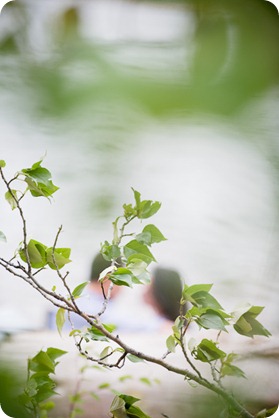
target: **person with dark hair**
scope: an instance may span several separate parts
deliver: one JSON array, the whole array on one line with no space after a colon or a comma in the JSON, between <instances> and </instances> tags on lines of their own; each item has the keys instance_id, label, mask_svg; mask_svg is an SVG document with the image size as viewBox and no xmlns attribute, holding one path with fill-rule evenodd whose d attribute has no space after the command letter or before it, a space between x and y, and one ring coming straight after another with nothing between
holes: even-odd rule
<instances>
[{"instance_id":1,"label":"person with dark hair","mask_svg":"<svg viewBox=\"0 0 279 418\"><path fill-rule=\"evenodd\" d=\"M146 309L141 298L133 299L129 293L130 289L115 285L112 290L109 302L105 311L101 317L103 323L116 325L117 331L132 332L147 332L147 333L159 331L165 326L167 320L174 321L179 314L180 301L182 289L182 285L179 274L173 270L157 268L154 273L152 282L148 289L144 295L144 301L150 305L150 310ZM104 301L104 295L107 295L111 280L105 280L102 287L99 279L101 275L106 275L106 270L111 267L111 262L106 260L101 253L97 253L92 262L90 272L88 284L83 293L76 301L79 308L83 313L95 315L102 310ZM63 329L70 330L71 328L78 329L88 325L85 319L76 314L71 313L71 323L67 318ZM56 312L53 311L48 314L48 329L56 329ZM121 260L117 258L116 263L119 267L122 265Z\"/></svg>"},{"instance_id":2,"label":"person with dark hair","mask_svg":"<svg viewBox=\"0 0 279 418\"><path fill-rule=\"evenodd\" d=\"M99 280L101 273L102 273L111 266L111 261L106 260L101 253L97 253L92 262L91 266L89 282L88 289L89 291L93 291L104 297L101 284ZM122 289L118 286L114 286L111 295L111 299ZM111 281L104 281L103 286L104 291L106 296ZM122 262L119 257L116 261L116 266L122 266ZM102 300L103 302L103 297Z\"/></svg>"},{"instance_id":3,"label":"person with dark hair","mask_svg":"<svg viewBox=\"0 0 279 418\"><path fill-rule=\"evenodd\" d=\"M147 304L151 305L158 315L165 319L173 322L179 316L180 312L180 303L183 287L182 281L178 272L172 269L162 268L159 267L155 269L151 283L148 289L144 295L144 299Z\"/></svg>"}]
</instances>

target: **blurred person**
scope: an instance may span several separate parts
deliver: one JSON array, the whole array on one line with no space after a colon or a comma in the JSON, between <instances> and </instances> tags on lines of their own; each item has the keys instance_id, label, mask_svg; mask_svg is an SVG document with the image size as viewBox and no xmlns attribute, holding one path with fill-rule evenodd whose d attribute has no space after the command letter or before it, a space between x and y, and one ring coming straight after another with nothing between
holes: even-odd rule
<instances>
[{"instance_id":1,"label":"blurred person","mask_svg":"<svg viewBox=\"0 0 279 418\"><path fill-rule=\"evenodd\" d=\"M131 293L131 289L124 286L120 286L114 285L105 311L101 316L101 321L106 324L112 324L116 326L117 332L133 333L138 332L148 333L160 330L164 322L161 316L152 308L148 311L142 299L135 292ZM107 295L111 280L103 280L103 290L99 280L101 273L105 274L105 270L111 266L111 262L106 260L101 253L97 253L92 262L88 284L81 295L76 301L78 307L83 312L90 315L95 315L102 311L105 298L104 295ZM83 327L90 327L86 320L77 314L71 312L71 324L66 316L66 321L63 327L64 330L79 329ZM56 311L51 311L48 315L48 328L54 330L57 328L56 323ZM117 265L122 265L121 259L116 259Z\"/></svg>"},{"instance_id":2,"label":"blurred person","mask_svg":"<svg viewBox=\"0 0 279 418\"><path fill-rule=\"evenodd\" d=\"M81 311L87 314L95 315L102 310L104 301L109 289L110 281L106 279L103 283L103 290L99 280L100 274L111 266L111 261L106 260L101 253L97 253L92 262L88 284L81 296L76 301L77 305ZM106 310L102 316L102 320L107 323L114 323L115 314L114 312L114 301L116 296L122 289L118 286L114 286L111 293L109 302ZM71 313L71 321L75 329L81 328L87 325L89 325L84 318L75 313ZM52 311L53 312L48 313L48 328L52 329L56 329L56 313ZM67 319L63 329L71 329L71 324ZM118 258L117 262L120 266L122 261Z\"/></svg>"},{"instance_id":3,"label":"blurred person","mask_svg":"<svg viewBox=\"0 0 279 418\"><path fill-rule=\"evenodd\" d=\"M151 283L144 295L144 301L151 306L161 320L161 324L173 323L180 314L180 302L182 294L183 286L181 278L177 271L170 269L157 267L154 271Z\"/></svg>"}]
</instances>

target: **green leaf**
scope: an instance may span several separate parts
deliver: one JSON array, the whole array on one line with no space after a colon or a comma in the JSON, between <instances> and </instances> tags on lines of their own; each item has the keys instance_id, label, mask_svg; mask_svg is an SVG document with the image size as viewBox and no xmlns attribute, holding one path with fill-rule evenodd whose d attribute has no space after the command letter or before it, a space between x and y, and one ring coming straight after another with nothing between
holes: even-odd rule
<instances>
[{"instance_id":1,"label":"green leaf","mask_svg":"<svg viewBox=\"0 0 279 418\"><path fill-rule=\"evenodd\" d=\"M41 411L42 410L50 410L54 408L55 407L55 403L52 401L47 401L49 402L41 403L39 406Z\"/></svg>"},{"instance_id":2,"label":"green leaf","mask_svg":"<svg viewBox=\"0 0 279 418\"><path fill-rule=\"evenodd\" d=\"M96 341L103 341L107 342L109 341L105 335L100 331L95 329L90 329L89 334L91 340Z\"/></svg>"},{"instance_id":3,"label":"green leaf","mask_svg":"<svg viewBox=\"0 0 279 418\"><path fill-rule=\"evenodd\" d=\"M54 363L56 359L68 353L67 352L67 351L62 350L57 348L52 347L48 347L50 348L47 348L46 352L50 359L51 359Z\"/></svg>"},{"instance_id":4,"label":"green leaf","mask_svg":"<svg viewBox=\"0 0 279 418\"><path fill-rule=\"evenodd\" d=\"M228 325L228 322L216 311L209 309L206 313L202 314L199 318L196 319L196 321L202 328L209 329L214 329L226 331L225 325Z\"/></svg>"},{"instance_id":5,"label":"green leaf","mask_svg":"<svg viewBox=\"0 0 279 418\"><path fill-rule=\"evenodd\" d=\"M46 257L46 253L47 247L41 243L35 240L31 239L28 244L27 247L27 251L29 256L29 260L32 267L37 269L38 268L43 268L47 263ZM27 262L25 251L22 247L19 251L19 254L21 258L24 262Z\"/></svg>"},{"instance_id":6,"label":"green leaf","mask_svg":"<svg viewBox=\"0 0 279 418\"><path fill-rule=\"evenodd\" d=\"M145 226L141 234L136 235L136 240L140 242L149 246L153 244L154 243L158 243L162 241L167 240L159 230L158 228L151 224L150 224L146 226Z\"/></svg>"},{"instance_id":7,"label":"green leaf","mask_svg":"<svg viewBox=\"0 0 279 418\"><path fill-rule=\"evenodd\" d=\"M133 260L129 257L132 256L135 258L141 259L144 261L149 265L152 261L156 261L154 257L150 251L147 246L141 243L136 240L132 240L124 246L124 253L126 258L131 262Z\"/></svg>"},{"instance_id":8,"label":"green leaf","mask_svg":"<svg viewBox=\"0 0 279 418\"><path fill-rule=\"evenodd\" d=\"M147 266L147 263L142 260L135 258L132 255L127 261L127 268L132 272L133 276L132 278L133 282L135 282L135 278L137 279L137 283L145 284L149 284L151 280L150 273L146 270ZM132 260L130 263L131 258L132 256Z\"/></svg>"},{"instance_id":9,"label":"green leaf","mask_svg":"<svg viewBox=\"0 0 279 418\"><path fill-rule=\"evenodd\" d=\"M52 183L50 180L47 186L43 184L39 183L37 183L31 179L26 177L25 182L26 182L31 193L33 197L49 197L56 192L59 188Z\"/></svg>"},{"instance_id":10,"label":"green leaf","mask_svg":"<svg viewBox=\"0 0 279 418\"><path fill-rule=\"evenodd\" d=\"M4 160L0 160L0 168L4 168L6 166L6 162Z\"/></svg>"},{"instance_id":11,"label":"green leaf","mask_svg":"<svg viewBox=\"0 0 279 418\"><path fill-rule=\"evenodd\" d=\"M191 286L185 285L184 284L183 293L183 297L188 301L187 296L190 296L196 293L201 291L208 292L210 291L213 285L214 284L196 284Z\"/></svg>"},{"instance_id":12,"label":"green leaf","mask_svg":"<svg viewBox=\"0 0 279 418\"><path fill-rule=\"evenodd\" d=\"M150 246L152 242L152 238L150 233L148 232L143 232L141 233L136 235L135 239L139 242L146 245Z\"/></svg>"},{"instance_id":13,"label":"green leaf","mask_svg":"<svg viewBox=\"0 0 279 418\"><path fill-rule=\"evenodd\" d=\"M141 194L137 191L132 188L133 192L134 192L134 196L136 204L136 209L139 210L140 210L141 196Z\"/></svg>"},{"instance_id":14,"label":"green leaf","mask_svg":"<svg viewBox=\"0 0 279 418\"><path fill-rule=\"evenodd\" d=\"M225 363L222 365L221 372L221 377L228 376L232 376L245 378L245 374L241 369L234 365Z\"/></svg>"},{"instance_id":15,"label":"green leaf","mask_svg":"<svg viewBox=\"0 0 279 418\"><path fill-rule=\"evenodd\" d=\"M140 208L138 212L138 217L141 219L145 219L150 217L154 215L160 209L161 205L161 203L157 201L153 202L150 200L145 200L140 203Z\"/></svg>"},{"instance_id":16,"label":"green leaf","mask_svg":"<svg viewBox=\"0 0 279 418\"><path fill-rule=\"evenodd\" d=\"M150 225L146 225L143 230L143 233L149 233L151 236L151 244L156 243L158 243L162 241L165 241L166 239L157 227L156 227L152 224L148 224Z\"/></svg>"},{"instance_id":17,"label":"green leaf","mask_svg":"<svg viewBox=\"0 0 279 418\"><path fill-rule=\"evenodd\" d=\"M60 335L62 335L62 331L65 321L65 309L61 308L59 308L56 314L56 323L57 329Z\"/></svg>"},{"instance_id":18,"label":"green leaf","mask_svg":"<svg viewBox=\"0 0 279 418\"><path fill-rule=\"evenodd\" d=\"M53 361L51 359L46 352L42 351L40 351L36 356L29 360L29 370L36 372L41 372L54 373L55 369L55 365Z\"/></svg>"},{"instance_id":19,"label":"green leaf","mask_svg":"<svg viewBox=\"0 0 279 418\"><path fill-rule=\"evenodd\" d=\"M107 338L102 331L98 329L94 326L90 327L92 328L88 328L88 336L89 336L91 340L98 341L104 341L108 342L108 340ZM116 327L112 324L103 324L104 328L110 333L114 331Z\"/></svg>"},{"instance_id":20,"label":"green leaf","mask_svg":"<svg viewBox=\"0 0 279 418\"><path fill-rule=\"evenodd\" d=\"M135 403L139 401L141 399L128 395L124 394L120 394L119 397L125 401L125 405L127 409L128 408L134 404Z\"/></svg>"},{"instance_id":21,"label":"green leaf","mask_svg":"<svg viewBox=\"0 0 279 418\"><path fill-rule=\"evenodd\" d=\"M137 406L131 406L128 410L128 417L131 418L151 418L151 417L147 415Z\"/></svg>"},{"instance_id":22,"label":"green leaf","mask_svg":"<svg viewBox=\"0 0 279 418\"><path fill-rule=\"evenodd\" d=\"M152 382L146 377L142 377L139 379L140 381L141 382L148 386L152 386Z\"/></svg>"},{"instance_id":23,"label":"green leaf","mask_svg":"<svg viewBox=\"0 0 279 418\"><path fill-rule=\"evenodd\" d=\"M47 263L51 269L57 270L56 269L56 265L59 270L65 266L66 264L72 262L69 258L71 253L71 249L69 248L55 248L53 253L53 248L51 247L46 250ZM53 259L54 256L54 261ZM55 264L54 262L55 259Z\"/></svg>"},{"instance_id":24,"label":"green leaf","mask_svg":"<svg viewBox=\"0 0 279 418\"><path fill-rule=\"evenodd\" d=\"M132 287L133 283L133 279L132 281L133 276L132 272L125 268L121 267L116 270L110 275L110 280L115 284L119 286L125 286Z\"/></svg>"},{"instance_id":25,"label":"green leaf","mask_svg":"<svg viewBox=\"0 0 279 418\"><path fill-rule=\"evenodd\" d=\"M101 352L99 356L100 360L103 360L101 361L105 362L107 357L112 353L113 349L109 346L108 346L104 348Z\"/></svg>"},{"instance_id":26,"label":"green leaf","mask_svg":"<svg viewBox=\"0 0 279 418\"><path fill-rule=\"evenodd\" d=\"M120 218L121 217L117 217L115 221L113 223L112 221L113 229L113 243L114 245L118 245L119 241L118 226L118 222Z\"/></svg>"},{"instance_id":27,"label":"green leaf","mask_svg":"<svg viewBox=\"0 0 279 418\"><path fill-rule=\"evenodd\" d=\"M111 333L116 329L116 325L112 324L103 324L103 326L107 331ZM122 349L121 350L122 352Z\"/></svg>"},{"instance_id":28,"label":"green leaf","mask_svg":"<svg viewBox=\"0 0 279 418\"><path fill-rule=\"evenodd\" d=\"M35 197L43 196L48 197L58 190L59 188L52 183L51 178L51 173L45 168L41 167L41 160L33 164L31 168L23 169L21 170L20 174L23 174L25 176L25 180L31 193Z\"/></svg>"},{"instance_id":29,"label":"green leaf","mask_svg":"<svg viewBox=\"0 0 279 418\"><path fill-rule=\"evenodd\" d=\"M255 319L262 311L264 307L256 306L245 306L247 307L241 308L237 311L235 311L232 315L235 321L234 328L239 334L252 338L256 335L260 335L268 337L272 334L259 322Z\"/></svg>"},{"instance_id":30,"label":"green leaf","mask_svg":"<svg viewBox=\"0 0 279 418\"><path fill-rule=\"evenodd\" d=\"M125 401L118 396L115 396L110 407L110 413L111 413L113 418L127 418L127 416L125 406Z\"/></svg>"},{"instance_id":31,"label":"green leaf","mask_svg":"<svg viewBox=\"0 0 279 418\"><path fill-rule=\"evenodd\" d=\"M106 389L110 387L110 383L103 383L99 385L98 388L101 389Z\"/></svg>"},{"instance_id":32,"label":"green leaf","mask_svg":"<svg viewBox=\"0 0 279 418\"><path fill-rule=\"evenodd\" d=\"M5 194L5 198L7 202L8 202L11 207L12 211L13 210L17 208L17 203L15 199L17 199L17 191L13 189L11 191L7 191Z\"/></svg>"},{"instance_id":33,"label":"green leaf","mask_svg":"<svg viewBox=\"0 0 279 418\"><path fill-rule=\"evenodd\" d=\"M137 212L137 210L131 205L133 204L123 204L124 214L125 219L128 220L132 218L134 216L136 216Z\"/></svg>"},{"instance_id":34,"label":"green leaf","mask_svg":"<svg viewBox=\"0 0 279 418\"><path fill-rule=\"evenodd\" d=\"M209 362L217 360L225 357L226 353L218 348L216 343L207 339L203 339L200 344L196 347L195 348L192 353L196 359L201 361L204 362Z\"/></svg>"},{"instance_id":35,"label":"green leaf","mask_svg":"<svg viewBox=\"0 0 279 418\"><path fill-rule=\"evenodd\" d=\"M144 360L132 354L128 354L127 357L131 362L136 363L140 362L144 362Z\"/></svg>"},{"instance_id":36,"label":"green leaf","mask_svg":"<svg viewBox=\"0 0 279 418\"><path fill-rule=\"evenodd\" d=\"M212 295L207 292L203 291L200 291L193 294L192 293L191 299L192 297L192 302L194 305L206 308L221 309L223 309L221 305L219 303Z\"/></svg>"},{"instance_id":37,"label":"green leaf","mask_svg":"<svg viewBox=\"0 0 279 418\"><path fill-rule=\"evenodd\" d=\"M107 241L105 241L101 248L101 252L105 260L110 261L114 260L120 257L121 256L121 252L119 246L115 244L111 244Z\"/></svg>"},{"instance_id":38,"label":"green leaf","mask_svg":"<svg viewBox=\"0 0 279 418\"><path fill-rule=\"evenodd\" d=\"M3 242L7 242L7 239L5 235L1 230L0 233L0 241Z\"/></svg>"},{"instance_id":39,"label":"green leaf","mask_svg":"<svg viewBox=\"0 0 279 418\"><path fill-rule=\"evenodd\" d=\"M72 295L75 299L79 297L82 293L85 288L88 284L88 281L84 282L75 287L75 288L72 293Z\"/></svg>"},{"instance_id":40,"label":"green leaf","mask_svg":"<svg viewBox=\"0 0 279 418\"><path fill-rule=\"evenodd\" d=\"M140 408L134 405L134 403L138 402L140 399L130 396L124 394L120 394L118 399L122 399L125 403L124 407L127 413L126 418L151 418L143 412ZM118 418L118 416L114 415L114 416ZM120 405L122 405L123 406L124 405L120 403Z\"/></svg>"},{"instance_id":41,"label":"green leaf","mask_svg":"<svg viewBox=\"0 0 279 418\"><path fill-rule=\"evenodd\" d=\"M166 345L168 350L173 353L175 352L176 344L176 340L173 335L171 335L167 338L166 343Z\"/></svg>"},{"instance_id":42,"label":"green leaf","mask_svg":"<svg viewBox=\"0 0 279 418\"><path fill-rule=\"evenodd\" d=\"M125 376L121 376L118 380L121 382L123 382L127 380L133 379L133 376L131 375L123 375Z\"/></svg>"}]
</instances>

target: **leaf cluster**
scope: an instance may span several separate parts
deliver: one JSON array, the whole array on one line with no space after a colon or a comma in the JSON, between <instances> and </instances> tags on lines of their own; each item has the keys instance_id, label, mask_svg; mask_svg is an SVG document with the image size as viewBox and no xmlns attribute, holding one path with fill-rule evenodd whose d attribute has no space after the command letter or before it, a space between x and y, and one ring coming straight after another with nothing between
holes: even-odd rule
<instances>
[{"instance_id":1,"label":"leaf cluster","mask_svg":"<svg viewBox=\"0 0 279 418\"><path fill-rule=\"evenodd\" d=\"M185 285L183 289L181 300L181 306L186 305L192 305L188 310L185 315L181 314L176 320L172 328L173 332L166 340L166 345L169 353L175 352L177 346L181 346L187 361L188 361L196 373L199 373L188 356L186 349L184 338L189 325L192 321L205 330L217 330L219 335L222 332L228 332L227 327L233 325L234 330L240 334L250 338L256 335L270 336L270 333L255 319L261 312L264 307L252 306L248 305L239 309L232 313L226 313L221 305L211 293L212 284L196 284L191 286ZM245 377L244 372L233 363L239 357L233 353L228 354L220 349L218 341L214 341L204 338L198 344L192 337L188 344L191 355L194 359L202 362L207 363L211 366L213 380L219 383L222 378L226 376Z\"/></svg>"},{"instance_id":2,"label":"leaf cluster","mask_svg":"<svg viewBox=\"0 0 279 418\"><path fill-rule=\"evenodd\" d=\"M33 417L46 418L48 415L48 411L54 407L54 402L45 402L56 393L55 390L56 385L50 375L55 373L55 368L60 363L55 360L65 354L66 354L66 351L51 347L44 351L42 350L32 358L28 360L28 376L23 393L19 397L20 402Z\"/></svg>"},{"instance_id":3,"label":"leaf cluster","mask_svg":"<svg viewBox=\"0 0 279 418\"><path fill-rule=\"evenodd\" d=\"M151 417L144 413L139 407L134 405L134 404L140 400L139 398L135 398L135 397L123 394L118 394L120 395L115 396L110 407L110 411L112 415L112 418L151 418Z\"/></svg>"},{"instance_id":4,"label":"leaf cluster","mask_svg":"<svg viewBox=\"0 0 279 418\"><path fill-rule=\"evenodd\" d=\"M115 285L132 287L135 284L145 284L150 282L150 276L147 269L151 262L157 261L151 251L151 246L156 243L166 240L166 239L159 229L154 224L149 224L145 226L139 234L133 233L126 234L126 227L136 218L143 220L153 216L161 208L161 203L157 201L147 200L141 200L141 194L137 191L133 189L135 204L123 204L124 213L113 222L113 238L112 242L105 241L101 247L101 251L105 259L112 262L118 268L114 269L108 277ZM130 236L134 238L122 245L123 238ZM123 266L117 266L117 259L120 259ZM122 225L119 225L122 218L123 220Z\"/></svg>"},{"instance_id":5,"label":"leaf cluster","mask_svg":"<svg viewBox=\"0 0 279 418\"><path fill-rule=\"evenodd\" d=\"M28 242L26 249L22 246L19 250L19 255L21 259L25 262L29 262L32 267L36 269L43 268L47 266L54 270L58 269L59 270L72 261L70 260L71 248L60 248L48 247L40 242L32 239Z\"/></svg>"},{"instance_id":6,"label":"leaf cluster","mask_svg":"<svg viewBox=\"0 0 279 418\"><path fill-rule=\"evenodd\" d=\"M19 208L19 202L26 194L29 191L33 197L44 197L50 199L53 195L53 194L60 188L53 184L51 172L46 168L41 166L43 159L41 159L28 168L24 168L17 172L13 178L8 182L6 184L8 190L5 194L5 198L12 210ZM25 185L25 189L23 191L17 188L13 188L12 185L15 181L19 181ZM6 164L5 160L0 160L0 169L3 180L4 179L2 170L5 168ZM0 230L0 241L7 241L4 233Z\"/></svg>"}]
</instances>

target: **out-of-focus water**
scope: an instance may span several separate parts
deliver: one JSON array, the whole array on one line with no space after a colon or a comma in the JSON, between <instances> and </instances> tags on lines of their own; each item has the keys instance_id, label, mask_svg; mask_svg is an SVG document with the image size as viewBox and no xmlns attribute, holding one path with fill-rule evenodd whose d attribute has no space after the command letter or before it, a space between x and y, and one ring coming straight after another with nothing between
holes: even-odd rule
<instances>
[{"instance_id":1,"label":"out-of-focus water","mask_svg":"<svg viewBox=\"0 0 279 418\"><path fill-rule=\"evenodd\" d=\"M110 111L91 116L100 122L98 128L92 125L92 132L84 132L82 124L71 133L71 118L63 122L51 117L36 121L15 102L12 90L1 95L1 157L7 161L7 175L31 165L47 152L44 164L52 171L54 183L61 187L51 204L41 199L27 199L25 205L30 237L52 246L58 227L64 224L60 245L72 247L71 280L74 286L88 278L90 263L101 242L111 237L111 222L120 214L122 204L132 202L131 186L140 191L143 197L162 201L162 208L153 221L169 240L155 247L154 252L159 264L178 269L187 283L214 283L214 293L220 297L224 307L232 310L236 303L245 302L267 306L262 316L264 324L273 332L277 332L278 302L278 205L276 184L278 177L273 150L278 148L276 137L278 126L278 92L275 88L231 119L204 116L173 117L157 120L145 116L135 129L128 127L121 138L121 129L116 137L114 121L106 119ZM43 327L48 308L45 301L23 282L1 270L0 293L0 328L14 328ZM164 14L163 9L160 15L162 25L176 28L169 34L159 26L149 32L141 32L141 19L148 15L152 21L152 7L147 14L143 6L138 5L138 38L148 37L148 41L178 36L185 21L176 9ZM7 235L8 243L0 245L3 256L10 257L21 240L21 226L16 214L4 202L1 206L0 229ZM116 36L112 26L107 27L101 17L110 2L96 2L95 18L99 16L94 27L90 25L89 15L83 14L83 27L86 35L104 39ZM110 54L115 60L136 62L130 42ZM119 32L121 17L119 13L117 36L127 42L135 36L134 25ZM119 114L110 117L115 118L117 130L127 115L132 118L134 110L120 106ZM170 61L161 50L154 72L163 64L165 74ZM126 300L126 308L132 308L135 299L139 298L139 292L132 293L125 289L129 296ZM193 28L190 12L186 20L188 31L183 32L185 39L190 39ZM172 51L186 62L191 52L190 46L186 54L177 48ZM42 279L51 286L58 280L44 271ZM136 72L148 56L143 47L143 60L137 60ZM38 37L38 45L44 45L46 39ZM13 66L6 56L5 67ZM6 71L6 77L14 77L16 86L17 78ZM78 67L68 71L78 71Z\"/></svg>"}]
</instances>

